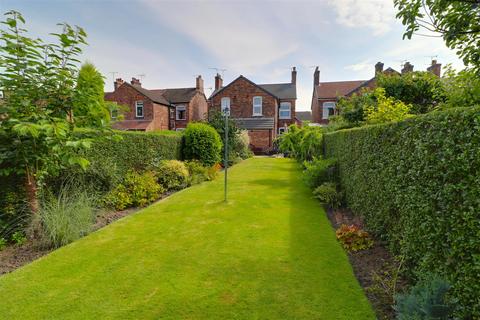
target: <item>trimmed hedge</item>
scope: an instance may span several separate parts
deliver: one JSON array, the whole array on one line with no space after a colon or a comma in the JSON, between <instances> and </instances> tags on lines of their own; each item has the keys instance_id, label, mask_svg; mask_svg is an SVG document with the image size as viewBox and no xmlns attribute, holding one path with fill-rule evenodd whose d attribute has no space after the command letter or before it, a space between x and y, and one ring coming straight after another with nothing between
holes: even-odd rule
<instances>
[{"instance_id":1,"label":"trimmed hedge","mask_svg":"<svg viewBox=\"0 0 480 320\"><path fill-rule=\"evenodd\" d=\"M387 241L394 252L405 257L406 265L412 276L421 273L432 272L444 277L453 285L453 297L458 300L457 315L463 319L480 319L480 108L462 108L428 114L397 123L342 130L324 135L325 156L337 158L340 180L348 205L356 213L364 217L367 227L378 236Z\"/></svg>"}]
</instances>

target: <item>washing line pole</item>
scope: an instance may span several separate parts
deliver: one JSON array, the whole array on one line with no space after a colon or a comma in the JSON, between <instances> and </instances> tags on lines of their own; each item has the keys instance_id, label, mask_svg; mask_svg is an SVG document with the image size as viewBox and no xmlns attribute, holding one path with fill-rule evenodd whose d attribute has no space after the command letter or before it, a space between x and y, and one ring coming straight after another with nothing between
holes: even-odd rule
<instances>
[{"instance_id":1,"label":"washing line pole","mask_svg":"<svg viewBox=\"0 0 480 320\"><path fill-rule=\"evenodd\" d=\"M224 153L224 167L225 171L224 178L224 201L227 202L227 192L228 172L228 128L229 130L228 121L229 113L230 111L228 107L224 109L225 121L225 137L224 142L225 140Z\"/></svg>"}]
</instances>

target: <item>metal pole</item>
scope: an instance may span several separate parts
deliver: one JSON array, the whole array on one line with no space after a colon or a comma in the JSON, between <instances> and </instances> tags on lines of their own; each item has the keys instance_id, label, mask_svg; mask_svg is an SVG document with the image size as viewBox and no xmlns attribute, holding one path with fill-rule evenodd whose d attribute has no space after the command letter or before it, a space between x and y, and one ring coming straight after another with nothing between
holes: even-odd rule
<instances>
[{"instance_id":1,"label":"metal pole","mask_svg":"<svg viewBox=\"0 0 480 320\"><path fill-rule=\"evenodd\" d=\"M225 137L224 156L224 166L225 170L224 181L224 201L227 202L227 185L228 165L228 113L229 111L226 107L225 112Z\"/></svg>"}]
</instances>

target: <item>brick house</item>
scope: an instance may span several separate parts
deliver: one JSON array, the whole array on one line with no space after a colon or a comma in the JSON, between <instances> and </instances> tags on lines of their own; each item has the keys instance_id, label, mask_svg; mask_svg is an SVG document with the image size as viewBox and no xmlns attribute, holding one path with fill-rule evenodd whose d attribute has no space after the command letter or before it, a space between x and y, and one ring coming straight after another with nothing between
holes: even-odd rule
<instances>
[{"instance_id":1,"label":"brick house","mask_svg":"<svg viewBox=\"0 0 480 320\"><path fill-rule=\"evenodd\" d=\"M226 86L223 86L223 80L218 73L215 78L215 89L209 99L209 109L212 110L220 111L228 107L230 110L230 117L235 120L240 128L247 130L250 138L250 148L257 153L266 153L271 151L273 147L273 142L276 137L286 131L288 126L296 122L295 115L296 91L296 77L297 73L294 66L291 73L291 83L264 84L257 84L241 75Z\"/></svg>"},{"instance_id":2,"label":"brick house","mask_svg":"<svg viewBox=\"0 0 480 320\"><path fill-rule=\"evenodd\" d=\"M322 125L327 125L329 122L329 117L336 114L336 104L340 97L348 97L365 89L372 89L376 88L376 78L378 73L391 74L400 74L399 72L391 68L383 69L384 63L378 62L375 66L375 73L374 77L368 80L345 81L325 82L320 82L320 72L317 66L314 72L313 91L311 107L312 115L312 122ZM432 65L426 70L440 77L441 69L441 65L436 60L432 60ZM402 74L413 71L414 66L407 61L403 66L401 73Z\"/></svg>"},{"instance_id":3,"label":"brick house","mask_svg":"<svg viewBox=\"0 0 480 320\"><path fill-rule=\"evenodd\" d=\"M115 129L124 130L145 131L162 130L183 130L190 121L197 121L205 119L208 109L206 97L204 91L203 79L199 75L196 79L196 86L188 88L158 89L151 90L143 88L139 80L134 78L130 83L125 82L121 79L117 79L114 83L114 91L105 94L105 100L117 102L119 104L127 106L129 110L123 113L124 120L116 122L112 125ZM112 114L112 118L116 117Z\"/></svg>"}]
</instances>

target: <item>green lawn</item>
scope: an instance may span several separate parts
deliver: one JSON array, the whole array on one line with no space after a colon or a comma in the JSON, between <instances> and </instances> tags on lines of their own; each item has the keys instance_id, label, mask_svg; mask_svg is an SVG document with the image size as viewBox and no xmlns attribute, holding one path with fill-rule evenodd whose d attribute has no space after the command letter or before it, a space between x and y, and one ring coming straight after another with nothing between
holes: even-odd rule
<instances>
[{"instance_id":1,"label":"green lawn","mask_svg":"<svg viewBox=\"0 0 480 320\"><path fill-rule=\"evenodd\" d=\"M374 313L354 276L346 255L338 243L323 210L302 182L299 166L290 159L254 158L238 165L229 170L230 186L230 200L228 204L223 203L223 178L187 189L133 215L119 221L10 274L0 277L0 319L327 319L375 319Z\"/></svg>"}]
</instances>

